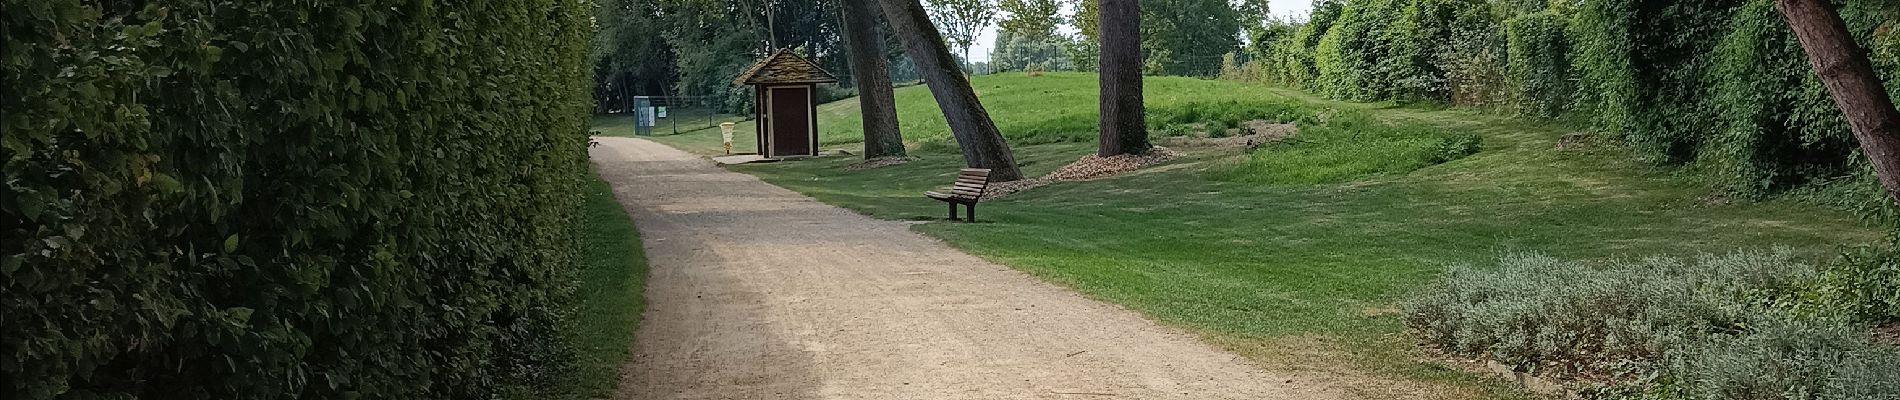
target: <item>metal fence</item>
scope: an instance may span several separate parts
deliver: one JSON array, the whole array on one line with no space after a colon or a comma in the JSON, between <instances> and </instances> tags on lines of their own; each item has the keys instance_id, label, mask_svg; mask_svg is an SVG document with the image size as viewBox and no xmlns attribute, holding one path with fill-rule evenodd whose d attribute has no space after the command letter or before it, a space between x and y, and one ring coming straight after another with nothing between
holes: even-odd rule
<instances>
[{"instance_id":1,"label":"metal fence","mask_svg":"<svg viewBox=\"0 0 1900 400\"><path fill-rule=\"evenodd\" d=\"M662 134L676 134L717 127L719 123L729 121L732 116L720 113L720 106L714 103L718 99L708 96L634 96L633 107L629 114L633 120L634 132L636 136L652 136L656 131Z\"/></svg>"}]
</instances>

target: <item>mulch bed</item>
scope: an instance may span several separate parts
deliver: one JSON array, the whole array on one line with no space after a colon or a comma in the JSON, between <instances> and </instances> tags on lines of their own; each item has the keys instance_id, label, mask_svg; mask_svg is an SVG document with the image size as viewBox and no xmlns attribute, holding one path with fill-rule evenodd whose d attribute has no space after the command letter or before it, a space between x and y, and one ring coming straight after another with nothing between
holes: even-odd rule
<instances>
[{"instance_id":1,"label":"mulch bed","mask_svg":"<svg viewBox=\"0 0 1900 400\"><path fill-rule=\"evenodd\" d=\"M1085 180L1115 175L1171 161L1180 157L1182 153L1165 147L1155 146L1146 154L1127 154L1105 157L1092 154L1083 157L1044 176L1009 182L995 183L988 186L982 196L986 199L991 199L1056 182Z\"/></svg>"},{"instance_id":2,"label":"mulch bed","mask_svg":"<svg viewBox=\"0 0 1900 400\"><path fill-rule=\"evenodd\" d=\"M1877 343L1900 346L1900 322L1889 323L1875 327L1873 331L1873 340Z\"/></svg>"}]
</instances>

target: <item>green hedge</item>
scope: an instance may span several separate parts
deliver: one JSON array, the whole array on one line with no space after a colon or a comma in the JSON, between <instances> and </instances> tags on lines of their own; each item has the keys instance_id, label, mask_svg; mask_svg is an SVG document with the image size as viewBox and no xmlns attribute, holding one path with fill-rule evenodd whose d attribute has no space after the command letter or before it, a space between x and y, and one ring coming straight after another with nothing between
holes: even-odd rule
<instances>
[{"instance_id":1,"label":"green hedge","mask_svg":"<svg viewBox=\"0 0 1900 400\"><path fill-rule=\"evenodd\" d=\"M1518 16L1504 22L1507 40L1509 76L1521 96L1517 101L1522 113L1547 118L1556 117L1566 109L1573 94L1570 90L1568 55L1564 34L1565 22L1561 16L1553 12L1545 11Z\"/></svg>"},{"instance_id":2,"label":"green hedge","mask_svg":"<svg viewBox=\"0 0 1900 400\"><path fill-rule=\"evenodd\" d=\"M0 246L0 388L5 398L485 398L519 396L561 383L573 353L562 340L575 259L574 216L584 161L591 3L583 0L389 1L342 2L4 0L4 116L0 116L6 195L0 209L6 240Z\"/></svg>"}]
</instances>

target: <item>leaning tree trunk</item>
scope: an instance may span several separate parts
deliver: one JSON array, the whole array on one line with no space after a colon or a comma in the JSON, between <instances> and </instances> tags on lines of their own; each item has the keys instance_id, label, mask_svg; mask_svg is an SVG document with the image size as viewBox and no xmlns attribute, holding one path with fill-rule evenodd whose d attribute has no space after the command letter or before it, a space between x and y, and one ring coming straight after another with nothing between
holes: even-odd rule
<instances>
[{"instance_id":1,"label":"leaning tree trunk","mask_svg":"<svg viewBox=\"0 0 1900 400\"><path fill-rule=\"evenodd\" d=\"M1775 7L1788 22L1809 60L1839 109L1844 113L1859 144L1870 159L1881 184L1896 201L1900 201L1900 112L1877 76L1865 50L1855 43L1838 13L1825 0L1776 0Z\"/></svg>"},{"instance_id":2,"label":"leaning tree trunk","mask_svg":"<svg viewBox=\"0 0 1900 400\"><path fill-rule=\"evenodd\" d=\"M877 20L875 0L844 0L846 40L850 53L854 80L857 86L862 117L864 140L864 157L868 159L882 157L905 156L906 152L897 120L892 85L888 74L882 37L877 34L876 26Z\"/></svg>"},{"instance_id":3,"label":"leaning tree trunk","mask_svg":"<svg viewBox=\"0 0 1900 400\"><path fill-rule=\"evenodd\" d=\"M1100 51L1098 60L1100 96L1099 101L1099 140L1098 155L1103 157L1124 154L1145 154L1151 147L1146 132L1142 90L1139 0L1099 0L1098 30L1100 39Z\"/></svg>"},{"instance_id":4,"label":"leaning tree trunk","mask_svg":"<svg viewBox=\"0 0 1900 400\"><path fill-rule=\"evenodd\" d=\"M942 110L969 167L991 169L990 180L996 182L1014 181L1022 178L1008 146L981 104L957 60L950 52L938 30L932 24L918 0L878 0L890 26L903 43L908 54Z\"/></svg>"}]
</instances>

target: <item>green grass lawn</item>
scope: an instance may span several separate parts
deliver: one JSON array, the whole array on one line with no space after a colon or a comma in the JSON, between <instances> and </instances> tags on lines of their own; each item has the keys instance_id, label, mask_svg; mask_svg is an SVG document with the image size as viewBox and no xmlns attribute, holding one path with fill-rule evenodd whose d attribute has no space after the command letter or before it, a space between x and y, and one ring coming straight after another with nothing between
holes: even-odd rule
<instances>
[{"instance_id":1,"label":"green grass lawn","mask_svg":"<svg viewBox=\"0 0 1900 400\"><path fill-rule=\"evenodd\" d=\"M563 398L582 399L610 397L618 384L619 369L631 350L631 341L643 311L643 291L646 272L646 262L636 229L606 182L590 174L581 211L582 229L580 233L582 266L576 295L579 302L571 333L578 357L577 372Z\"/></svg>"},{"instance_id":2,"label":"green grass lawn","mask_svg":"<svg viewBox=\"0 0 1900 400\"><path fill-rule=\"evenodd\" d=\"M1840 245L1876 242L1882 231L1845 213L1784 201L1722 203L1699 200L1712 192L1676 171L1634 163L1622 148L1607 144L1556 149L1566 130L1471 112L1424 110L1322 100L1291 91L1223 81L1151 77L1146 82L1151 127L1239 118L1268 118L1301 124L1301 141L1241 154L1215 152L1193 153L1177 167L1112 179L1056 184L985 203L978 210L983 223L927 223L914 228L955 246L1202 335L1211 341L1263 362L1367 379L1353 388L1366 398L1513 398L1521 395L1507 385L1423 361L1395 313L1396 302L1452 265L1487 262L1506 252L1533 251L1570 259L1607 259L1790 246L1805 257L1824 258ZM829 203L886 219L942 219L944 208L919 193L949 183L962 160L948 143L947 127L925 87L898 89L901 128L917 160L900 166L845 172L850 156L732 167ZM973 84L1029 176L1044 173L1092 151L1095 77L1087 74L977 76ZM859 141L855 98L820 106L821 141L830 149ZM1417 157L1419 137L1479 137L1483 151L1442 163L1393 158ZM704 132L656 138L704 154Z\"/></svg>"}]
</instances>

